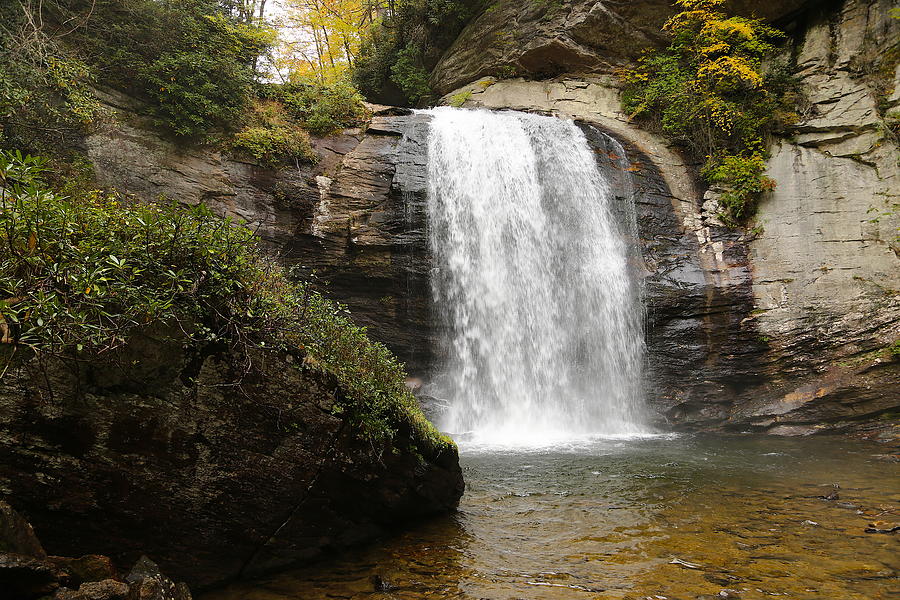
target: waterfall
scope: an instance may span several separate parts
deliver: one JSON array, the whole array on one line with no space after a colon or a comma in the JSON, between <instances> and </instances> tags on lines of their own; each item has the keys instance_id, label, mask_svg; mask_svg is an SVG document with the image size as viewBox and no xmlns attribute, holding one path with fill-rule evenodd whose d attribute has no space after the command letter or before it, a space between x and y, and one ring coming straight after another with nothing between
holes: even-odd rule
<instances>
[{"instance_id":1,"label":"waterfall","mask_svg":"<svg viewBox=\"0 0 900 600\"><path fill-rule=\"evenodd\" d=\"M442 366L435 380L435 393L451 401L442 428L489 442L527 444L586 435L631 435L644 433L641 382L644 349L640 287L629 264L628 232L636 230L632 198L617 202L582 131L571 121L522 113L442 108L433 109L428 144L428 200L429 242L434 261L431 291L443 341Z\"/></svg>"}]
</instances>

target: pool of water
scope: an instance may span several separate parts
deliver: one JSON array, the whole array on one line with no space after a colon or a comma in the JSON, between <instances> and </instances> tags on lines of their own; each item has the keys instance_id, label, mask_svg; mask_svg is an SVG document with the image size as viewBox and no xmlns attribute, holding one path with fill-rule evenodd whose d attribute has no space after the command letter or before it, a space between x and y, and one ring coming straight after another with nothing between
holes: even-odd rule
<instances>
[{"instance_id":1,"label":"pool of water","mask_svg":"<svg viewBox=\"0 0 900 600\"><path fill-rule=\"evenodd\" d=\"M811 598L837 600L898 598L898 534L865 533L868 522L900 522L900 465L889 447L836 438L787 439L768 437L664 436L630 440L591 440L526 450L461 443L461 459L468 487L457 514L430 521L361 550L345 553L339 558L209 593L203 600L448 599L578 599Z\"/></svg>"}]
</instances>

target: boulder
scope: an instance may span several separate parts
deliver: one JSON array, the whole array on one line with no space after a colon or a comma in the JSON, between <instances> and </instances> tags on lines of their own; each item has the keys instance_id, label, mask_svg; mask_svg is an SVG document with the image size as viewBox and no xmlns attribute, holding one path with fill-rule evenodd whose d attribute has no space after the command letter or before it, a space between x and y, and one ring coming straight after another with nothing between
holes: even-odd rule
<instances>
[{"instance_id":1,"label":"boulder","mask_svg":"<svg viewBox=\"0 0 900 600\"><path fill-rule=\"evenodd\" d=\"M76 590L61 587L54 595L52 600L136 600L140 598L139 589L134 585L130 587L124 582L110 579L100 581L84 583Z\"/></svg>"},{"instance_id":2,"label":"boulder","mask_svg":"<svg viewBox=\"0 0 900 600\"><path fill-rule=\"evenodd\" d=\"M46 553L28 521L7 503L0 500L0 590L10 594L12 598L32 599L53 592L59 585L60 572L52 562L48 561Z\"/></svg>"},{"instance_id":3,"label":"boulder","mask_svg":"<svg viewBox=\"0 0 900 600\"><path fill-rule=\"evenodd\" d=\"M177 584L161 573L159 567L146 556L142 556L125 579L129 586L129 600L191 600L192 596L187 586L181 582Z\"/></svg>"},{"instance_id":4,"label":"boulder","mask_svg":"<svg viewBox=\"0 0 900 600\"><path fill-rule=\"evenodd\" d=\"M43 559L47 556L31 525L7 503L0 499L0 553L16 554Z\"/></svg>"},{"instance_id":5,"label":"boulder","mask_svg":"<svg viewBox=\"0 0 900 600\"><path fill-rule=\"evenodd\" d=\"M117 571L109 557L100 555L86 555L79 558L52 556L47 559L65 574L65 578L68 586L78 586L86 582L96 582L104 580L117 578Z\"/></svg>"},{"instance_id":6,"label":"boulder","mask_svg":"<svg viewBox=\"0 0 900 600\"><path fill-rule=\"evenodd\" d=\"M125 583L117 579L115 569L107 556L87 555L77 558L55 556L47 557L30 524L5 502L0 501L0 534L3 544L0 554L0 591L4 600L49 600L52 593L52 600L191 600L191 594L185 583L175 584L161 573L157 565L143 556L131 571Z\"/></svg>"},{"instance_id":7,"label":"boulder","mask_svg":"<svg viewBox=\"0 0 900 600\"><path fill-rule=\"evenodd\" d=\"M48 360L11 367L0 390L0 489L26 507L41 541L56 554L77 555L87 552L110 556L116 565L130 565L143 554L152 555L165 573L196 588L289 565L377 537L412 519L452 510L462 494L462 478L455 447L431 447L402 426L391 441L372 443L334 406L343 398L336 381L302 362L301 357L256 351L248 355L220 354L211 349L198 351L148 336L135 338L130 346L114 356L70 363ZM144 594L157 584L148 583Z\"/></svg>"},{"instance_id":8,"label":"boulder","mask_svg":"<svg viewBox=\"0 0 900 600\"><path fill-rule=\"evenodd\" d=\"M45 560L18 554L0 553L0 589L15 599L30 600L52 593L59 587L59 573L52 564Z\"/></svg>"}]
</instances>

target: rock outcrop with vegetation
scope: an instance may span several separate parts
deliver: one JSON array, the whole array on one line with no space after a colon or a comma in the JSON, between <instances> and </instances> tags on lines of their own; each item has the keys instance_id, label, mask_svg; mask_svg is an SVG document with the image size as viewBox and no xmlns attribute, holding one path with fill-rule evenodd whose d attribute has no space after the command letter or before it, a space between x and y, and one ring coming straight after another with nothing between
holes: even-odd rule
<instances>
[{"instance_id":1,"label":"rock outcrop with vegetation","mask_svg":"<svg viewBox=\"0 0 900 600\"><path fill-rule=\"evenodd\" d=\"M0 400L0 494L28 516L47 548L64 555L103 554L127 568L146 553L167 573L198 587L274 569L373 538L410 519L453 509L463 490L456 449L425 421L404 383L405 371L386 348L367 339L361 325L406 363L414 376L428 378L433 343L424 203L428 116L403 109L365 104L347 81L254 82L254 67L272 34L228 3L50 0L44 29L11 6L0 7L0 141L4 147L51 153L51 182L40 182L38 163L4 153L0 299L2 374ZM398 2L363 42L353 75L369 98L411 105L436 99L455 106L534 111L578 120L597 153L598 163L638 211L648 313L649 399L669 426L794 434L851 429L896 420L900 382L900 287L898 134L900 29L893 0L726 2L723 11L762 18L788 35L752 61L762 74L780 57L796 111L759 138L758 158L775 186L754 198L756 214L727 214L729 188L710 187L699 177L704 160L659 124L635 121L622 105L622 71L635 68L643 52L670 44L662 25L680 9L667 1L506 0L453 2ZM45 592L92 598L32 549L27 552ZM101 28L67 31L90 8ZM0 577L19 572L6 547ZM109 599L134 583L110 577ZM258 251L249 231L257 232L265 247ZM632 165L621 170L621 147Z\"/></svg>"},{"instance_id":2,"label":"rock outcrop with vegetation","mask_svg":"<svg viewBox=\"0 0 900 600\"><path fill-rule=\"evenodd\" d=\"M431 329L428 307L429 265L421 259L426 247L424 212L427 120L404 110L372 107L375 113L365 127L313 138L312 143L320 159L314 163L273 167L224 153L179 146L132 118L138 111L128 97L107 96L108 106L120 115L117 122L104 126L85 140L97 183L151 202L162 195L189 204L203 203L215 213L242 220L257 233L283 264L319 283L326 293L347 305L355 323L365 327L417 373L428 365Z\"/></svg>"},{"instance_id":3,"label":"rock outcrop with vegetation","mask_svg":"<svg viewBox=\"0 0 900 600\"><path fill-rule=\"evenodd\" d=\"M489 4L461 33L436 65L430 76L431 85L437 93L444 94L483 77L507 78L516 77L541 80L569 73L592 74L610 73L619 68L632 66L644 50L666 42L660 28L678 9L671 0L653 0L602 2L590 0L497 0ZM782 2L760 2L734 0L728 3L729 9L744 15L754 14L769 20L784 19L810 3L805 0L789 0Z\"/></svg>"},{"instance_id":4,"label":"rock outcrop with vegetation","mask_svg":"<svg viewBox=\"0 0 900 600\"><path fill-rule=\"evenodd\" d=\"M178 578L203 586L297 562L377 536L400 522L453 509L463 490L455 445L428 424L405 385L403 368L385 347L370 341L344 312L306 284L293 283L258 250L251 231L213 215L204 207L191 208L175 203L139 203L96 192L73 197L59 195L44 184L41 160L7 153L0 156L0 211L3 365L0 398L0 489L28 514L46 545L59 554L102 553L124 566L146 552Z\"/></svg>"}]
</instances>

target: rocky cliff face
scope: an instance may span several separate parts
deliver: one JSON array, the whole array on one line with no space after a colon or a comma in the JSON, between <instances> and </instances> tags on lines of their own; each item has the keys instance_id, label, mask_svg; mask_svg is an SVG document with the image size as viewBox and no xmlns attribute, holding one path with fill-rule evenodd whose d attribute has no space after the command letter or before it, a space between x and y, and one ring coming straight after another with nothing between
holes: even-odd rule
<instances>
[{"instance_id":1,"label":"rocky cliff face","mask_svg":"<svg viewBox=\"0 0 900 600\"><path fill-rule=\"evenodd\" d=\"M284 566L378 536L401 522L452 509L462 494L462 477L454 447L435 450L401 427L391 442L371 443L334 407L343 400L337 383L296 356L257 352L244 355L187 350L147 335L114 356L83 361L59 358L13 364L0 390L0 493L29 517L46 547L56 554L77 555L89 553L110 555L118 566L130 565L145 552L167 573L196 587Z\"/></svg>"},{"instance_id":2,"label":"rocky cliff face","mask_svg":"<svg viewBox=\"0 0 900 600\"><path fill-rule=\"evenodd\" d=\"M610 73L633 62L646 48L662 42L661 27L676 11L671 0L545 0L498 0L469 24L438 63L431 76L432 88L442 94L483 77L524 77L528 79L544 79L569 73ZM759 2L744 0L730 0L728 8L738 13L774 20L784 20L814 2L806 0L787 0L780 2Z\"/></svg>"},{"instance_id":3,"label":"rocky cliff face","mask_svg":"<svg viewBox=\"0 0 900 600\"><path fill-rule=\"evenodd\" d=\"M769 346L771 399L745 403L738 410L741 416L761 423L855 418L896 408L900 400L900 364L886 361L879 350L900 339L900 156L896 136L886 127L885 116L900 104L900 71L897 66L897 44L900 39L900 21L888 15L899 3L888 0L850 0L834 7L810 10L799 23L793 50L802 90L810 104L802 120L793 127L793 138L774 142L768 172L778 183L778 188L761 202L757 220L762 233L749 243L756 321Z\"/></svg>"},{"instance_id":4,"label":"rocky cliff face","mask_svg":"<svg viewBox=\"0 0 900 600\"><path fill-rule=\"evenodd\" d=\"M620 110L618 85L610 71L633 60L642 47L659 42L659 26L674 10L667 0L633 2L569 0L557 2L497 2L470 23L433 71L432 86L468 107L508 108L553 114L582 121L602 165L614 177L628 176L635 190L647 276L651 401L670 424L704 428L754 428L779 433L801 433L869 421L896 409L900 368L886 348L900 336L898 298L897 199L900 192L896 140L884 120L900 101L896 58L900 21L888 17L895 0L733 2L732 9L773 19L792 35L785 53L791 57L809 103L790 137L773 142L769 170L779 187L761 202L756 227L733 232L717 220L715 195L700 183L695 166L662 138L634 126ZM355 317L407 361L413 375L428 375L432 333L428 307L428 260L423 203L427 124L426 117L383 108L366 131L351 131L316 142L323 159L318 166L272 172L216 154L178 151L140 128L116 127L91 139L89 148L100 178L148 198L161 193L190 202L206 200L223 213L243 216L277 247L284 260L317 271L331 294L348 303ZM628 174L614 174L609 135L622 144L633 164Z\"/></svg>"},{"instance_id":5,"label":"rocky cliff face","mask_svg":"<svg viewBox=\"0 0 900 600\"><path fill-rule=\"evenodd\" d=\"M900 337L898 232L900 186L897 140L885 123L885 115L897 106L900 75L895 66L900 22L889 17L892 0L849 0L829 3L756 3L731 8L776 19L793 33L789 47L808 105L791 138L774 141L768 170L779 186L761 202L756 228L745 234L723 228L715 215L715 194L696 186L696 171L660 138L632 126L620 111L615 79L605 73L635 58L629 39L654 42L638 25L651 24L651 32L670 14L666 3L565 2L554 11L536 9L533 3L502 3L473 22L434 70L433 82L454 87L468 78L471 82L448 93L444 100L465 100L466 105L539 111L590 122L625 142L634 164L644 254L649 266L647 297L650 319L648 338L653 383L652 400L671 423L705 427L759 428L778 433L802 433L871 419L897 408L900 364L886 349ZM497 81L486 67L493 60L527 76ZM515 29L528 43L504 43L496 28Z\"/></svg>"},{"instance_id":6,"label":"rocky cliff face","mask_svg":"<svg viewBox=\"0 0 900 600\"><path fill-rule=\"evenodd\" d=\"M209 149L183 147L164 139L135 116L137 108L129 98L109 94L104 100L118 111L118 119L87 139L85 145L99 184L151 201L163 197L189 204L205 203L218 214L247 222L286 264L307 277L315 277L329 295L348 305L356 322L369 328L373 337L385 343L415 371L425 368L429 360L430 324L428 313L428 262L421 259L425 248L424 200L427 123L407 110L373 106L375 113L365 130L351 130L313 141L321 160L315 165L304 164L273 170Z\"/></svg>"}]
</instances>

